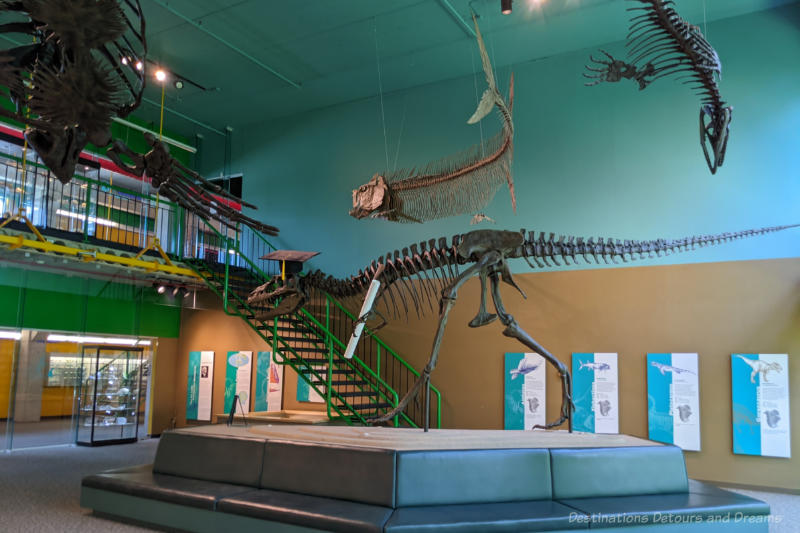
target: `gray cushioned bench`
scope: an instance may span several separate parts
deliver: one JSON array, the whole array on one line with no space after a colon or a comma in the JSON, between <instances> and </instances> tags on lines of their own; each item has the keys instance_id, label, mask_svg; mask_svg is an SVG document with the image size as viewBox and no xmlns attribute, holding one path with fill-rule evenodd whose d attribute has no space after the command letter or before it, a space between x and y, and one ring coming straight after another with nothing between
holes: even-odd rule
<instances>
[{"instance_id":1,"label":"gray cushioned bench","mask_svg":"<svg viewBox=\"0 0 800 533\"><path fill-rule=\"evenodd\" d=\"M106 515L188 531L352 531L401 533L424 532L491 532L599 530L624 527L626 532L717 531L767 531L768 506L763 502L688 479L681 449L671 446L600 448L431 450L411 451L170 432L161 437L154 464L102 473L83 478L81 505ZM732 520L737 515L755 520Z\"/></svg>"}]
</instances>

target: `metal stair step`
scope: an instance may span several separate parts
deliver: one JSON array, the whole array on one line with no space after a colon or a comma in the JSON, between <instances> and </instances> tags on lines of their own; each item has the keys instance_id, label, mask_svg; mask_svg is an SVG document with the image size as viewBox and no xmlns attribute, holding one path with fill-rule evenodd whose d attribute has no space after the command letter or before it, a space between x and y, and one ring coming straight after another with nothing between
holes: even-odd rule
<instances>
[{"instance_id":1,"label":"metal stair step","mask_svg":"<svg viewBox=\"0 0 800 533\"><path fill-rule=\"evenodd\" d=\"M335 388L345 386L366 387L370 387L368 383L364 381L340 380L331 380L331 386Z\"/></svg>"},{"instance_id":2,"label":"metal stair step","mask_svg":"<svg viewBox=\"0 0 800 533\"><path fill-rule=\"evenodd\" d=\"M352 374L356 373L356 370L351 368L338 368L334 367L332 370L332 374ZM316 359L318 360L310 359L303 359L303 360L312 364L326 364L328 363L327 359ZM315 372L309 369L301 369L300 371L307 374ZM326 370L319 372L328 372Z\"/></svg>"},{"instance_id":3,"label":"metal stair step","mask_svg":"<svg viewBox=\"0 0 800 533\"><path fill-rule=\"evenodd\" d=\"M293 346L294 351L299 353L302 352L304 353L327 354L329 349L325 348L313 347Z\"/></svg>"},{"instance_id":4,"label":"metal stair step","mask_svg":"<svg viewBox=\"0 0 800 533\"><path fill-rule=\"evenodd\" d=\"M327 358L309 358L301 357L300 359L305 362L314 365L327 365L329 361Z\"/></svg>"},{"instance_id":5,"label":"metal stair step","mask_svg":"<svg viewBox=\"0 0 800 533\"><path fill-rule=\"evenodd\" d=\"M350 404L348 407L355 411L374 410L392 407L391 404L384 402L377 402L379 403L354 404ZM338 405L342 406L345 404L340 404Z\"/></svg>"},{"instance_id":6,"label":"metal stair step","mask_svg":"<svg viewBox=\"0 0 800 533\"><path fill-rule=\"evenodd\" d=\"M336 393L337 395L343 397L349 397L372 396L377 396L379 392L375 391L366 390L368 391L344 391L346 392L338 391Z\"/></svg>"}]
</instances>

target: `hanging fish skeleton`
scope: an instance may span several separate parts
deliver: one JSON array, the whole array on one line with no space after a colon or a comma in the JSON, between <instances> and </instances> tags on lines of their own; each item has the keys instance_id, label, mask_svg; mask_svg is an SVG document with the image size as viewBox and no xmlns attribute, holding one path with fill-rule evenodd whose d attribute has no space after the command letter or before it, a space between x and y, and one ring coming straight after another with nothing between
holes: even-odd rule
<instances>
[{"instance_id":1,"label":"hanging fish skeleton","mask_svg":"<svg viewBox=\"0 0 800 533\"><path fill-rule=\"evenodd\" d=\"M412 169L375 174L371 180L353 191L353 206L349 214L356 218L380 218L396 222L421 222L463 214L475 213L481 210L491 201L499 187L504 183L508 184L513 209L516 211L516 201L510 167L513 159L513 129L512 115L514 80L511 74L508 104L498 90L489 58L474 14L473 16L480 55L488 87L484 93L475 112L468 120L468 124L475 124L485 117L496 106L503 122L503 128L495 136L460 153L429 164L422 170Z\"/></svg>"}]
</instances>

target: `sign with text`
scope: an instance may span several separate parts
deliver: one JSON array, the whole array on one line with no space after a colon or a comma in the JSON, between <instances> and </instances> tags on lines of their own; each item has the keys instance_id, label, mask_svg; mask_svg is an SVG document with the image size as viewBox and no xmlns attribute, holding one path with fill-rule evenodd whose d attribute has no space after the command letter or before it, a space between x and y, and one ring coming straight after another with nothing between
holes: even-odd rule
<instances>
[{"instance_id":1,"label":"sign with text","mask_svg":"<svg viewBox=\"0 0 800 533\"><path fill-rule=\"evenodd\" d=\"M685 450L700 451L700 430L698 360L696 353L648 353L647 358L648 424L648 433L651 440L677 445Z\"/></svg>"},{"instance_id":2,"label":"sign with text","mask_svg":"<svg viewBox=\"0 0 800 533\"><path fill-rule=\"evenodd\" d=\"M788 354L731 354L733 435L733 452L739 454L791 458L791 448L789 403Z\"/></svg>"},{"instance_id":3,"label":"sign with text","mask_svg":"<svg viewBox=\"0 0 800 533\"><path fill-rule=\"evenodd\" d=\"M619 433L618 382L618 362L616 353L572 353L572 373L573 397L575 408L573 414L573 430L594 433Z\"/></svg>"},{"instance_id":4,"label":"sign with text","mask_svg":"<svg viewBox=\"0 0 800 533\"><path fill-rule=\"evenodd\" d=\"M227 356L226 374L225 381L224 413L230 413L233 403L234 396L238 395L239 401L236 412L240 410L245 414L249 412L252 365L252 351L228 351Z\"/></svg>"},{"instance_id":5,"label":"sign with text","mask_svg":"<svg viewBox=\"0 0 800 533\"><path fill-rule=\"evenodd\" d=\"M189 355L187 391L186 420L211 421L211 409L213 385L214 357L214 351L192 351Z\"/></svg>"},{"instance_id":6,"label":"sign with text","mask_svg":"<svg viewBox=\"0 0 800 533\"><path fill-rule=\"evenodd\" d=\"M546 401L546 386L545 359L540 355L533 353L505 353L504 375L505 389L504 428L511 430L531 430L537 425L546 425L546 417L545 409Z\"/></svg>"}]
</instances>

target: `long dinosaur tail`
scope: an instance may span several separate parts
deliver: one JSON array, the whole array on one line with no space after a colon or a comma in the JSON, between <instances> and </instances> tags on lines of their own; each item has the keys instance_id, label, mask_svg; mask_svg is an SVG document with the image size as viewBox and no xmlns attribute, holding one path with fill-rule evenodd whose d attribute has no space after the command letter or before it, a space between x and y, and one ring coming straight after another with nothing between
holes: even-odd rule
<instances>
[{"instance_id":1,"label":"long dinosaur tail","mask_svg":"<svg viewBox=\"0 0 800 533\"><path fill-rule=\"evenodd\" d=\"M606 264L610 262L616 264L633 260L657 257L668 254L694 250L698 247L710 246L729 242L738 239L766 234L800 226L800 224L793 224L712 235L692 236L674 240L661 239L646 241L621 240L599 238L595 241L593 237L586 240L582 237L560 236L557 240L553 232L546 236L544 232L528 231L523 245L510 257L523 257L533 260L538 267L561 266L563 262L568 265L577 263L581 256L586 263L594 262L599 264L601 260Z\"/></svg>"}]
</instances>

